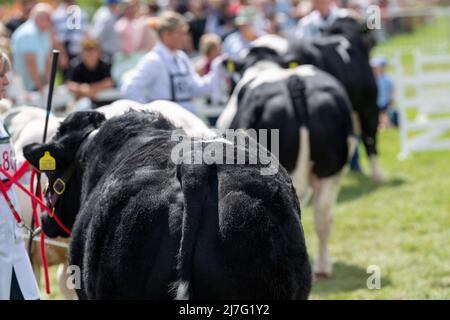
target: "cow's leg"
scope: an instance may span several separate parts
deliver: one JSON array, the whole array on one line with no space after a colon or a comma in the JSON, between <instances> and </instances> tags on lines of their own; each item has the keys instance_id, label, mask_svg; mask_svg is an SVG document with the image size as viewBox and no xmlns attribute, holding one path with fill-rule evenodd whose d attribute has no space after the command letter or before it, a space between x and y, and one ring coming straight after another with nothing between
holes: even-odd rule
<instances>
[{"instance_id":1,"label":"cow's leg","mask_svg":"<svg viewBox=\"0 0 450 320\"><path fill-rule=\"evenodd\" d=\"M67 282L70 275L68 274L67 269L68 266L67 263L61 263L58 268L57 272L57 276L58 286L62 295L63 295L66 300L75 300L77 299L76 292L72 290L67 287Z\"/></svg>"},{"instance_id":2,"label":"cow's leg","mask_svg":"<svg viewBox=\"0 0 450 320\"><path fill-rule=\"evenodd\" d=\"M297 158L297 161L294 172L292 174L293 182L295 187L302 206L306 206L312 193L309 186L310 160L310 149L309 130L305 127L301 127L299 133L300 139L300 143L299 154Z\"/></svg>"},{"instance_id":3,"label":"cow's leg","mask_svg":"<svg viewBox=\"0 0 450 320\"><path fill-rule=\"evenodd\" d=\"M377 107L377 112L370 113L366 111L358 113L360 120L362 132L362 139L368 156L370 161L371 171L371 175L373 180L380 183L385 182L385 178L382 172L381 168L379 164L377 152L377 135L379 116Z\"/></svg>"},{"instance_id":4,"label":"cow's leg","mask_svg":"<svg viewBox=\"0 0 450 320\"><path fill-rule=\"evenodd\" d=\"M386 182L386 179L381 169L381 165L380 167L378 156L375 154L370 156L370 162L371 166L372 178L375 182L382 183Z\"/></svg>"},{"instance_id":5,"label":"cow's leg","mask_svg":"<svg viewBox=\"0 0 450 320\"><path fill-rule=\"evenodd\" d=\"M361 122L359 117L357 113L354 110L352 113L352 122L354 130L355 135L360 136L361 136L362 132L361 126Z\"/></svg>"},{"instance_id":6,"label":"cow's leg","mask_svg":"<svg viewBox=\"0 0 450 320\"><path fill-rule=\"evenodd\" d=\"M341 172L329 178L318 178L313 175L312 182L314 191L313 204L315 229L319 240L319 251L313 269L316 277L329 277L332 273L332 263L328 248L328 244L334 219L334 209L340 187L341 176Z\"/></svg>"}]
</instances>

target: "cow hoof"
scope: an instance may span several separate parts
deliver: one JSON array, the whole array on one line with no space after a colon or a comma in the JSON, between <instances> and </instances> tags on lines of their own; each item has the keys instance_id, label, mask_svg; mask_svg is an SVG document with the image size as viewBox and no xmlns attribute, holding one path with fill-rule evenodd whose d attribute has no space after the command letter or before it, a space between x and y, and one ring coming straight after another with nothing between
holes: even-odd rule
<instances>
[{"instance_id":1,"label":"cow hoof","mask_svg":"<svg viewBox=\"0 0 450 320\"><path fill-rule=\"evenodd\" d=\"M381 173L377 173L372 175L372 180L375 182L380 184L385 183L388 181L386 177L382 174Z\"/></svg>"},{"instance_id":2,"label":"cow hoof","mask_svg":"<svg viewBox=\"0 0 450 320\"><path fill-rule=\"evenodd\" d=\"M326 257L318 260L314 263L313 267L313 271L316 278L330 278L333 272L333 266L330 257Z\"/></svg>"},{"instance_id":3,"label":"cow hoof","mask_svg":"<svg viewBox=\"0 0 450 320\"><path fill-rule=\"evenodd\" d=\"M332 277L332 275L331 273L321 272L316 272L318 273L314 273L314 281L316 282L320 282L320 281L328 279Z\"/></svg>"}]
</instances>

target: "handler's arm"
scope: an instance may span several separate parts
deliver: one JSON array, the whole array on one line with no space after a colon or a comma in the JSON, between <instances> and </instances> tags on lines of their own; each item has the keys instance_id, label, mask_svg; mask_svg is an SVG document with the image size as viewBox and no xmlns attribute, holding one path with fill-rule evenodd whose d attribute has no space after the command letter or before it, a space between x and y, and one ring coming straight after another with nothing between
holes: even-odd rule
<instances>
[{"instance_id":1,"label":"handler's arm","mask_svg":"<svg viewBox=\"0 0 450 320\"><path fill-rule=\"evenodd\" d=\"M139 63L128 80L123 84L121 90L123 94L124 98L144 104L149 102L147 97L149 92L154 89L155 80L160 72L161 72L158 61L151 57L144 57Z\"/></svg>"}]
</instances>

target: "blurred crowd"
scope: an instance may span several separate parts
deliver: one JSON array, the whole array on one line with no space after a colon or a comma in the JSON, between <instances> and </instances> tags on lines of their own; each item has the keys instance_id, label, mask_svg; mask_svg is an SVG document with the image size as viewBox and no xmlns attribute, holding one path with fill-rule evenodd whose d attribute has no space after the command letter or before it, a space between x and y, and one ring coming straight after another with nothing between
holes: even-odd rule
<instances>
[{"instance_id":1,"label":"blurred crowd","mask_svg":"<svg viewBox=\"0 0 450 320\"><path fill-rule=\"evenodd\" d=\"M183 39L182 48L193 61L197 72L201 75L209 74L212 61L223 53L233 58L239 57L252 41L264 34L275 34L285 37L293 36L302 20L322 2L331 2L329 0L167 0L163 1L125 0L105 0L92 16L76 5L76 1L69 0L47 3L30 0L20 0L20 8L14 16L2 19L0 26L0 45L3 51L9 54L13 62L13 69L17 76L9 94L13 103L24 102L23 94L43 93L49 80L50 56L52 48L60 49L59 69L66 87L77 99L88 98L99 105L103 102L96 101L99 92L119 86L129 70L133 68L144 54L153 48L158 41L158 35L154 26L157 17L169 10L182 14L188 22L188 36ZM399 0L331 0L334 6L350 9L357 16L364 17L368 6L374 4L379 5L383 12L399 5Z\"/></svg>"}]
</instances>

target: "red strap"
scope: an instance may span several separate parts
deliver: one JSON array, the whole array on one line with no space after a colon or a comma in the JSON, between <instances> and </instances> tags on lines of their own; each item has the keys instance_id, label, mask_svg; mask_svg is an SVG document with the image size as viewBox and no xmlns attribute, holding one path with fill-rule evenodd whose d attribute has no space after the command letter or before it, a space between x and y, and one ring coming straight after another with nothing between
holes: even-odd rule
<instances>
[{"instance_id":1,"label":"red strap","mask_svg":"<svg viewBox=\"0 0 450 320\"><path fill-rule=\"evenodd\" d=\"M5 184L6 189L8 192L14 182L18 182L25 174L28 170L30 166L29 162L28 161L24 161L14 175L13 178L8 180Z\"/></svg>"},{"instance_id":2,"label":"red strap","mask_svg":"<svg viewBox=\"0 0 450 320\"><path fill-rule=\"evenodd\" d=\"M22 219L15 209L7 192L11 187L13 183L17 184L19 185L18 181L23 177L24 173L28 170L29 164L28 162L24 162L17 173L8 181L8 185L5 185L1 179L0 182L0 190L8 204L12 212L14 217L19 225L22 223ZM48 265L46 257L45 246L45 234L41 232L40 239L40 249L43 267L44 268L45 284L47 294L51 294ZM37 213L37 202L31 197L34 218L36 226L37 227L41 226L40 225ZM32 189L34 185L34 179L35 173L33 170L31 177L30 189ZM40 186L38 186L38 194L42 202L42 194Z\"/></svg>"},{"instance_id":3,"label":"red strap","mask_svg":"<svg viewBox=\"0 0 450 320\"><path fill-rule=\"evenodd\" d=\"M31 192L28 190L21 184L17 181L14 181L13 177L0 166L0 173L2 173L3 174L15 184L33 200L35 201L52 217L62 230L64 230L71 237L71 233L69 229L61 222L57 216L42 200L37 197Z\"/></svg>"},{"instance_id":4,"label":"red strap","mask_svg":"<svg viewBox=\"0 0 450 320\"><path fill-rule=\"evenodd\" d=\"M22 220L20 216L14 207L8 194L4 183L1 179L0 182L0 191L4 197L7 203L10 208L15 219L20 226L22 224Z\"/></svg>"},{"instance_id":5,"label":"red strap","mask_svg":"<svg viewBox=\"0 0 450 320\"><path fill-rule=\"evenodd\" d=\"M44 269L45 285L45 289L47 294L51 294L51 289L49 277L48 263L47 262L45 247L45 235L43 231L40 236L40 248L42 263ZM37 212L37 207L38 203L35 200L31 199L33 211L33 215L36 226L36 228L40 228L40 224ZM34 183L35 178L38 173L33 169L31 173L30 182L30 188L31 192L33 191ZM38 192L38 196L41 201L43 200L41 185L37 185Z\"/></svg>"},{"instance_id":6,"label":"red strap","mask_svg":"<svg viewBox=\"0 0 450 320\"><path fill-rule=\"evenodd\" d=\"M40 225L37 213L37 205L40 205L42 211L46 211L52 217L62 230L64 230L71 237L71 231L62 223L54 212L43 202L42 190L40 184L38 187L38 196L35 195L33 191L34 182L37 171L34 167L32 170L30 181L30 187L31 191L26 189L19 181L27 171L30 165L28 161L25 161L16 173L12 176L0 166L0 171L5 177L9 179L8 183L6 185L0 179L0 190L9 205L14 216L18 223L21 224L22 220L13 205L7 193L7 192L14 183L31 198L34 219L37 227ZM45 235L43 231L40 236L40 246L42 262L44 269L46 292L47 294L51 294L48 265L45 250Z\"/></svg>"},{"instance_id":7,"label":"red strap","mask_svg":"<svg viewBox=\"0 0 450 320\"><path fill-rule=\"evenodd\" d=\"M44 269L45 284L46 288L46 293L50 295L51 293L50 283L49 276L48 263L46 258L45 245L45 235L43 231L40 235L40 245L42 262Z\"/></svg>"}]
</instances>

